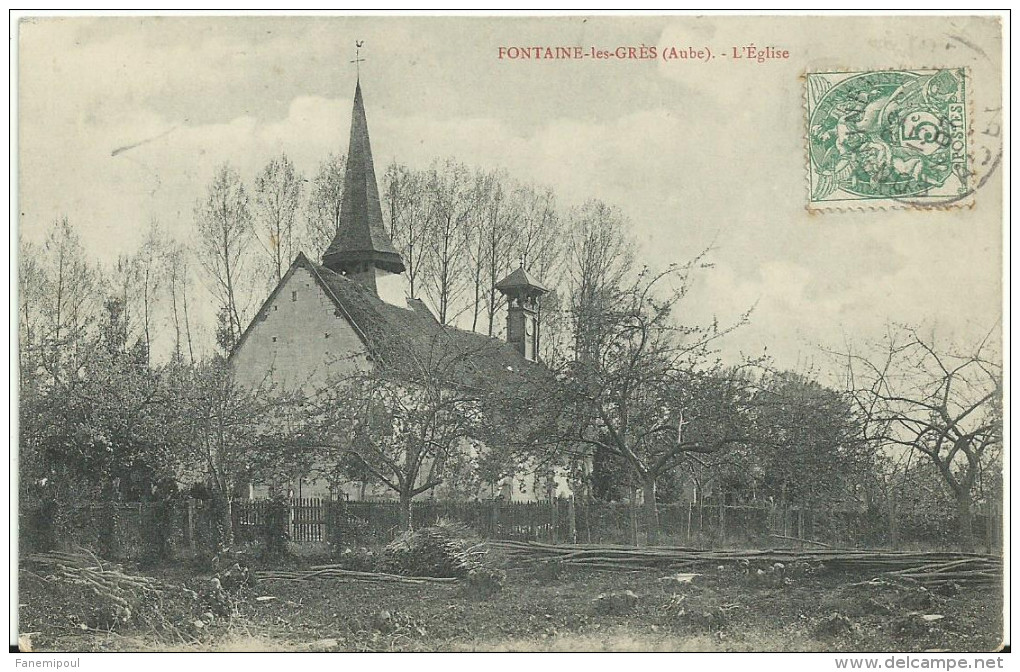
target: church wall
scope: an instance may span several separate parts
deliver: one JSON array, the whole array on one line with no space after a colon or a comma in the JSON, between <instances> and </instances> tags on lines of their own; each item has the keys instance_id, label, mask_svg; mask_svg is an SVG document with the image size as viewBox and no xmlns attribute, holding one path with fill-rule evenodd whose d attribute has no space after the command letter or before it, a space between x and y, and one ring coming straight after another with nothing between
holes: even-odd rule
<instances>
[{"instance_id":1,"label":"church wall","mask_svg":"<svg viewBox=\"0 0 1020 672\"><path fill-rule=\"evenodd\" d=\"M257 317L247 337L232 356L232 366L239 383L255 387L270 373L273 382L287 389L304 389L311 392L323 385L330 376L369 365L364 355L364 346L357 333L338 310L308 269L299 266Z\"/></svg>"}]
</instances>

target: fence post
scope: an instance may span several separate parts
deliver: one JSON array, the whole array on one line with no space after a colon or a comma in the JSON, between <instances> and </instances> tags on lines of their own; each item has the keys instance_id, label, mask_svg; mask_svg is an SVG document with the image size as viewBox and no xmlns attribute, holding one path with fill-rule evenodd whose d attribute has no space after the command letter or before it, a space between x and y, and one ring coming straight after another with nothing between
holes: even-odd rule
<instances>
[{"instance_id":1,"label":"fence post","mask_svg":"<svg viewBox=\"0 0 1020 672\"><path fill-rule=\"evenodd\" d=\"M571 495L568 499L568 506L569 540L571 544L576 544L577 542L576 513L574 495Z\"/></svg>"},{"instance_id":2,"label":"fence post","mask_svg":"<svg viewBox=\"0 0 1020 672\"><path fill-rule=\"evenodd\" d=\"M554 495L550 500L551 508L551 519L550 538L550 542L554 544L557 542L558 510L558 502Z\"/></svg>"},{"instance_id":3,"label":"fence post","mask_svg":"<svg viewBox=\"0 0 1020 672\"><path fill-rule=\"evenodd\" d=\"M632 546L637 546L639 537L638 524L637 497L637 488L632 486L631 491L631 496L629 504L630 535L631 537L630 542Z\"/></svg>"},{"instance_id":4,"label":"fence post","mask_svg":"<svg viewBox=\"0 0 1020 672\"><path fill-rule=\"evenodd\" d=\"M492 500L491 521L491 531L490 538L501 538L499 527L500 519L500 511L501 497L497 497Z\"/></svg>"},{"instance_id":5,"label":"fence post","mask_svg":"<svg viewBox=\"0 0 1020 672\"><path fill-rule=\"evenodd\" d=\"M691 539L692 511L693 507L693 502L689 501L688 504L687 518L686 531L686 538L689 543Z\"/></svg>"},{"instance_id":6,"label":"fence post","mask_svg":"<svg viewBox=\"0 0 1020 672\"><path fill-rule=\"evenodd\" d=\"M195 531L195 520L196 506L194 498L189 497L187 501L185 527L185 544L190 551L194 552L196 548Z\"/></svg>"},{"instance_id":7,"label":"fence post","mask_svg":"<svg viewBox=\"0 0 1020 672\"><path fill-rule=\"evenodd\" d=\"M890 492L887 508L888 510L888 523L890 539L892 547L896 551L899 547L898 513L895 492Z\"/></svg>"},{"instance_id":8,"label":"fence post","mask_svg":"<svg viewBox=\"0 0 1020 672\"><path fill-rule=\"evenodd\" d=\"M718 513L718 534L717 536L720 543L724 543L726 535L725 530L725 519L724 498L720 495Z\"/></svg>"},{"instance_id":9,"label":"fence post","mask_svg":"<svg viewBox=\"0 0 1020 672\"><path fill-rule=\"evenodd\" d=\"M985 508L985 520L986 544L989 552L992 552L995 547L996 536L994 527L995 527L997 508L995 505L987 505Z\"/></svg>"},{"instance_id":10,"label":"fence post","mask_svg":"<svg viewBox=\"0 0 1020 672\"><path fill-rule=\"evenodd\" d=\"M799 506L797 510L798 510L798 537L801 541L800 548L803 549L804 529L804 523L803 508Z\"/></svg>"},{"instance_id":11,"label":"fence post","mask_svg":"<svg viewBox=\"0 0 1020 672\"><path fill-rule=\"evenodd\" d=\"M287 534L289 539L294 540L298 530L298 524L296 519L295 521L294 502L294 498L287 498Z\"/></svg>"},{"instance_id":12,"label":"fence post","mask_svg":"<svg viewBox=\"0 0 1020 672\"><path fill-rule=\"evenodd\" d=\"M99 552L104 558L113 559L117 556L120 550L117 543L117 526L118 510L115 502L111 500L104 503L102 507L105 511L105 515L99 526ZM94 507L91 511L95 511Z\"/></svg>"},{"instance_id":13,"label":"fence post","mask_svg":"<svg viewBox=\"0 0 1020 672\"><path fill-rule=\"evenodd\" d=\"M699 546L704 544L705 537L704 528L704 501L702 498L699 502L699 535L701 539Z\"/></svg>"}]
</instances>

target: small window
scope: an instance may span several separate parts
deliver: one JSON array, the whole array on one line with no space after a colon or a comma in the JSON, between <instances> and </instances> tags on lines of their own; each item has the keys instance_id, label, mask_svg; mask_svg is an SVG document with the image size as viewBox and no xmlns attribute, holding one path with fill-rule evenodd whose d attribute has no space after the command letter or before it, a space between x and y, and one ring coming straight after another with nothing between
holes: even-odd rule
<instances>
[{"instance_id":1,"label":"small window","mask_svg":"<svg viewBox=\"0 0 1020 672\"><path fill-rule=\"evenodd\" d=\"M293 290L291 296L292 300L293 301L297 301L298 292L295 290L294 292Z\"/></svg>"},{"instance_id":2,"label":"small window","mask_svg":"<svg viewBox=\"0 0 1020 672\"><path fill-rule=\"evenodd\" d=\"M330 334L329 332L325 332L324 336L326 339L330 338Z\"/></svg>"},{"instance_id":3,"label":"small window","mask_svg":"<svg viewBox=\"0 0 1020 672\"><path fill-rule=\"evenodd\" d=\"M273 305L273 310L274 312L278 310L278 306L277 305Z\"/></svg>"},{"instance_id":4,"label":"small window","mask_svg":"<svg viewBox=\"0 0 1020 672\"><path fill-rule=\"evenodd\" d=\"M275 343L277 342L277 336L273 336L272 338L272 342Z\"/></svg>"}]
</instances>

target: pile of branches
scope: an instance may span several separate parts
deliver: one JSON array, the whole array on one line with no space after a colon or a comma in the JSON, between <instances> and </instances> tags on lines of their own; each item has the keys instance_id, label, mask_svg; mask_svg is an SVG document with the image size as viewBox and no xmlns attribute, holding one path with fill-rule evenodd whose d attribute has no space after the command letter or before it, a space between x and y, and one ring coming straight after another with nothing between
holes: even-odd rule
<instances>
[{"instance_id":1,"label":"pile of branches","mask_svg":"<svg viewBox=\"0 0 1020 672\"><path fill-rule=\"evenodd\" d=\"M327 579L346 581L361 581L381 583L393 583L416 584L436 583L440 584L457 582L457 578L445 578L426 576L407 576L378 572L369 572L349 570L344 568L340 565L318 565L306 571L290 571L276 570L255 572L255 576L259 580L305 581Z\"/></svg>"},{"instance_id":2,"label":"pile of branches","mask_svg":"<svg viewBox=\"0 0 1020 672\"><path fill-rule=\"evenodd\" d=\"M883 575L915 582L927 587L943 586L948 584L965 585L991 585L1002 581L1003 571L1002 559L989 556L980 556L976 557L968 557L950 561L938 561L883 573Z\"/></svg>"},{"instance_id":3,"label":"pile of branches","mask_svg":"<svg viewBox=\"0 0 1020 672\"><path fill-rule=\"evenodd\" d=\"M198 593L184 587L162 582L152 577L126 573L121 566L103 560L88 552L74 553L53 551L27 556L21 572L22 580L35 583L40 599L44 599L43 594L50 595L65 605L63 625L87 630L94 629L109 631L128 623L140 623L157 630L175 630L181 623L190 621L193 613L201 611ZM58 615L46 614L50 619Z\"/></svg>"},{"instance_id":4,"label":"pile of branches","mask_svg":"<svg viewBox=\"0 0 1020 672\"><path fill-rule=\"evenodd\" d=\"M389 572L406 576L423 576L447 578L466 577L473 570L480 567L487 551L485 544L475 539L469 530L455 523L441 522L434 526L403 533L385 547L383 554L383 569Z\"/></svg>"},{"instance_id":5,"label":"pile of branches","mask_svg":"<svg viewBox=\"0 0 1020 672\"><path fill-rule=\"evenodd\" d=\"M501 549L509 558L528 563L559 563L564 565L613 570L630 570L651 569L669 571L704 569L730 564L772 566L776 563L801 563L818 564L832 569L889 574L924 582L953 581L957 583L989 583L999 580L1002 574L1002 557L974 553L820 549L799 551L789 550L709 550L680 547L655 547L639 548L609 545L554 545L535 542L491 541L490 546Z\"/></svg>"}]
</instances>

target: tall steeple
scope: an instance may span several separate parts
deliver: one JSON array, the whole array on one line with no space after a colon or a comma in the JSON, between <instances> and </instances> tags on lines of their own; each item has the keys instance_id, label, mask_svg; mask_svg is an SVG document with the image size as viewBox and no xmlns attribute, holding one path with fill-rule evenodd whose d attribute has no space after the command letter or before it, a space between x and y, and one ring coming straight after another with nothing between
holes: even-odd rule
<instances>
[{"instance_id":1,"label":"tall steeple","mask_svg":"<svg viewBox=\"0 0 1020 672\"><path fill-rule=\"evenodd\" d=\"M384 228L379 193L374 169L365 110L359 78L355 93L344 186L342 197L339 228L335 237L323 255L323 264L328 268L363 284L374 293L379 294L378 280L386 276L402 274L405 269L401 256L395 249L389 236Z\"/></svg>"}]
</instances>

